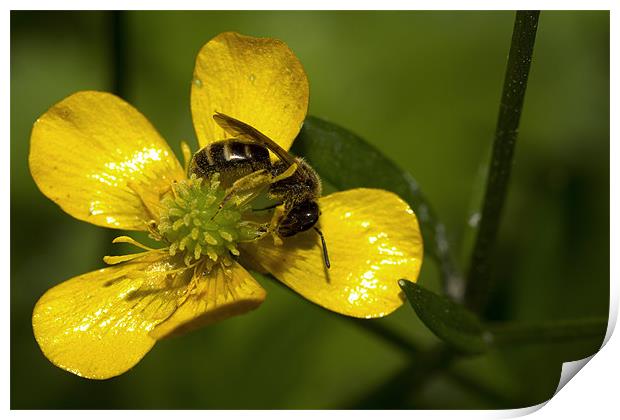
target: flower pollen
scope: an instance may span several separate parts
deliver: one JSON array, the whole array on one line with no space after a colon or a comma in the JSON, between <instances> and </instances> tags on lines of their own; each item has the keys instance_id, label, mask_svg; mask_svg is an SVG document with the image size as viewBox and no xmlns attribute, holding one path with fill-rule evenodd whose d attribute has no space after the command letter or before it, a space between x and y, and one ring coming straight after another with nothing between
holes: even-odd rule
<instances>
[{"instance_id":1,"label":"flower pollen","mask_svg":"<svg viewBox=\"0 0 620 420\"><path fill-rule=\"evenodd\" d=\"M215 173L210 179L199 178L192 174L191 178L172 184L172 193L165 196L161 201L162 210L157 228L162 239L169 244L168 251L171 256L179 254L183 255L185 264L189 266L198 261L205 260L207 269L218 263L228 266L232 263L232 257L240 255L236 243L256 240L260 235L260 224L244 217L252 210L249 204L235 194L229 195L220 187L219 174Z\"/></svg>"}]
</instances>

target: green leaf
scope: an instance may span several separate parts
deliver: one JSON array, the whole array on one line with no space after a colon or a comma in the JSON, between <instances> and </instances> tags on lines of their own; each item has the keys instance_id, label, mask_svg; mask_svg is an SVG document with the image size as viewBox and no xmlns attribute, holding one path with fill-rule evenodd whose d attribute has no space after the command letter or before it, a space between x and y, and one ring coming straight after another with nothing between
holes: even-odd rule
<instances>
[{"instance_id":1,"label":"green leaf","mask_svg":"<svg viewBox=\"0 0 620 420\"><path fill-rule=\"evenodd\" d=\"M425 244L425 251L439 263L445 289L449 295L459 299L463 288L462 277L457 269L446 238L444 226L438 221L434 211L422 193L418 184L409 173L399 168L378 150L356 135L341 127L315 117L308 117L299 135L294 143L292 152L306 158L322 177L332 185L340 190L362 187L380 188L394 192L409 204L417 215Z\"/></svg>"},{"instance_id":2,"label":"green leaf","mask_svg":"<svg viewBox=\"0 0 620 420\"><path fill-rule=\"evenodd\" d=\"M406 280L400 280L399 284L405 293L410 303L420 319L436 336L457 350L466 353L482 353L488 348L485 332L478 318L464 307L419 285Z\"/></svg>"}]
</instances>

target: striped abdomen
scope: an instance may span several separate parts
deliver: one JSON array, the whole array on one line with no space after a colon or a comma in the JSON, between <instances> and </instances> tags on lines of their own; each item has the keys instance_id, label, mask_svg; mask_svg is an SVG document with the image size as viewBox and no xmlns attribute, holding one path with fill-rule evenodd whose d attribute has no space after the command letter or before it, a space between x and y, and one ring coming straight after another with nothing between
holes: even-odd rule
<instances>
[{"instance_id":1,"label":"striped abdomen","mask_svg":"<svg viewBox=\"0 0 620 420\"><path fill-rule=\"evenodd\" d=\"M220 173L220 179L224 185L229 184L246 175L261 169L269 169L271 165L268 149L261 145L253 142L238 140L225 140L211 143L200 150L194 155L190 164L189 172L195 174L199 177L207 177L216 172Z\"/></svg>"}]
</instances>

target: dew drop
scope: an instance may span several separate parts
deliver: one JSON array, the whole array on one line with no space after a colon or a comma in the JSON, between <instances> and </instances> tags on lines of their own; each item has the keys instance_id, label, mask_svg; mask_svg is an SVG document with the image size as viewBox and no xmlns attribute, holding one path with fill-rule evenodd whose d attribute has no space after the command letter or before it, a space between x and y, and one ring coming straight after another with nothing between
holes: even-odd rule
<instances>
[{"instance_id":1,"label":"dew drop","mask_svg":"<svg viewBox=\"0 0 620 420\"><path fill-rule=\"evenodd\" d=\"M478 212L474 212L476 213L471 214L470 219L469 217L468 223L470 227L475 228L477 227L481 218L481 214Z\"/></svg>"}]
</instances>

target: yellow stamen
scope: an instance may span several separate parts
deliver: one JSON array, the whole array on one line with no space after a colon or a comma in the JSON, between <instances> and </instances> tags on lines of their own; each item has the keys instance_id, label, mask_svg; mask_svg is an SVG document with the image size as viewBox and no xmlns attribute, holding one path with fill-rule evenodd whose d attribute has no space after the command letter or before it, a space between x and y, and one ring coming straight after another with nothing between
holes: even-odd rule
<instances>
[{"instance_id":1,"label":"yellow stamen","mask_svg":"<svg viewBox=\"0 0 620 420\"><path fill-rule=\"evenodd\" d=\"M174 242L170 245L169 249L169 253L172 257L173 256L175 255L178 248L178 242Z\"/></svg>"},{"instance_id":2,"label":"yellow stamen","mask_svg":"<svg viewBox=\"0 0 620 420\"><path fill-rule=\"evenodd\" d=\"M184 162L184 170L187 174L192 155L191 150L189 146L185 141L181 141L181 143L180 144Z\"/></svg>"},{"instance_id":3,"label":"yellow stamen","mask_svg":"<svg viewBox=\"0 0 620 420\"><path fill-rule=\"evenodd\" d=\"M157 252L160 250L155 250L133 254L124 255L116 256L104 256L103 261L107 264L111 265L115 265L123 262L130 261L135 259L146 255L152 252Z\"/></svg>"},{"instance_id":4,"label":"yellow stamen","mask_svg":"<svg viewBox=\"0 0 620 420\"><path fill-rule=\"evenodd\" d=\"M231 245L230 243L226 245L228 250L234 255L237 256L241 255L240 254L239 250L232 244Z\"/></svg>"},{"instance_id":5,"label":"yellow stamen","mask_svg":"<svg viewBox=\"0 0 620 420\"><path fill-rule=\"evenodd\" d=\"M203 232L205 240L209 245L217 245L218 242L217 241L211 234L207 232Z\"/></svg>"},{"instance_id":6,"label":"yellow stamen","mask_svg":"<svg viewBox=\"0 0 620 420\"><path fill-rule=\"evenodd\" d=\"M229 242L232 242L233 240L233 238L231 234L230 233L223 230L219 230L219 233L222 238Z\"/></svg>"},{"instance_id":7,"label":"yellow stamen","mask_svg":"<svg viewBox=\"0 0 620 420\"><path fill-rule=\"evenodd\" d=\"M211 250L212 249L207 249L207 254L214 262L218 260L218 254Z\"/></svg>"},{"instance_id":8,"label":"yellow stamen","mask_svg":"<svg viewBox=\"0 0 620 420\"><path fill-rule=\"evenodd\" d=\"M149 251L153 251L154 249L143 244L128 236L120 236L113 239L112 243L116 244L117 243L128 243L133 245L139 248Z\"/></svg>"}]
</instances>

